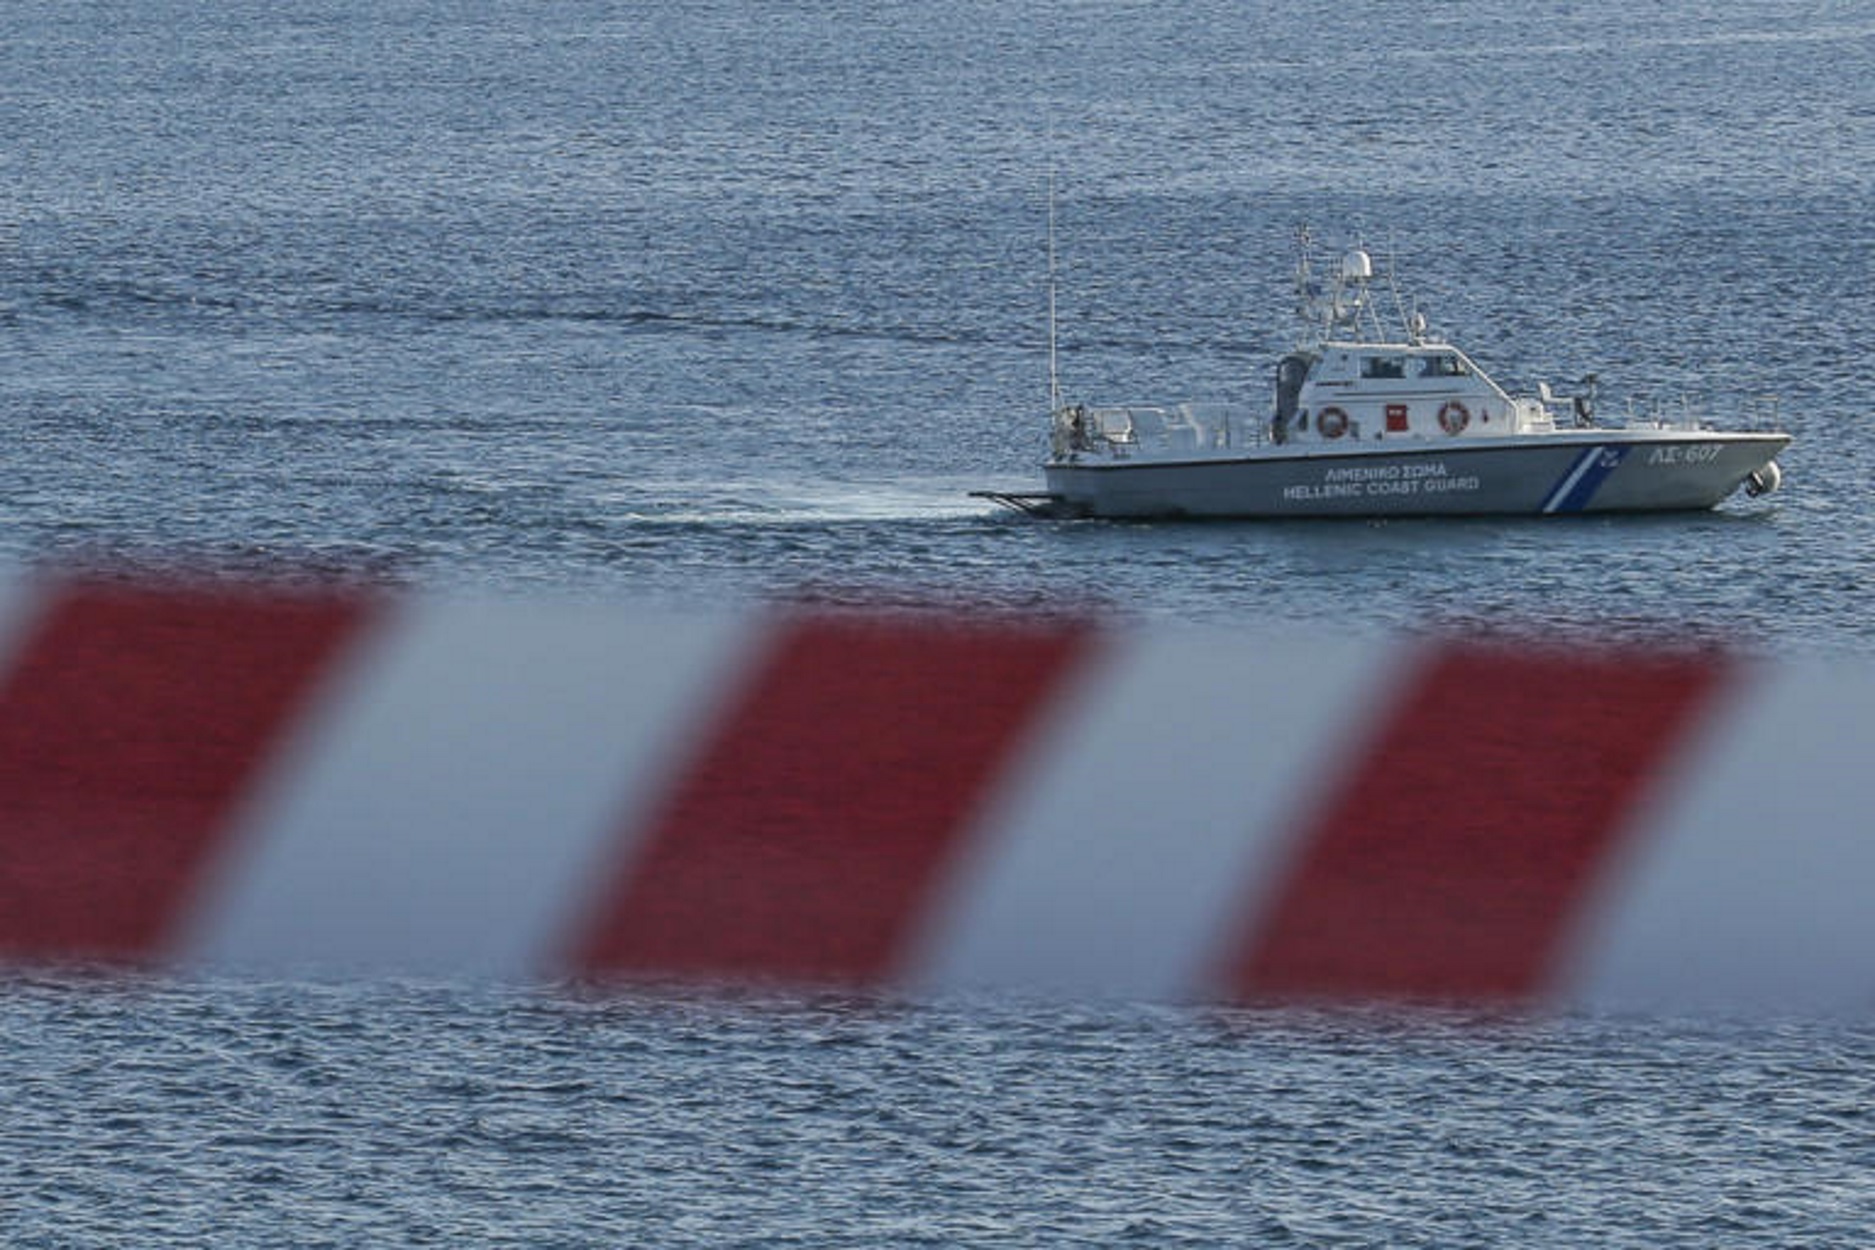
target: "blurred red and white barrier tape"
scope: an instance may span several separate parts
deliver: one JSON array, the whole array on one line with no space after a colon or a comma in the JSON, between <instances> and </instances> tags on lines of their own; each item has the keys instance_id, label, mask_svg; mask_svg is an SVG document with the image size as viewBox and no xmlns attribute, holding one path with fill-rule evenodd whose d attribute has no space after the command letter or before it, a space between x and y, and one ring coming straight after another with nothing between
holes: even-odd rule
<instances>
[{"instance_id":1,"label":"blurred red and white barrier tape","mask_svg":"<svg viewBox=\"0 0 1875 1250\"><path fill-rule=\"evenodd\" d=\"M16 966L94 962L277 975L401 973L757 982L931 993L977 988L1211 1001L1388 999L1622 1006L1865 1007L1875 980L1875 665L1451 640L1265 637L1173 628L1130 630L962 613L860 615L791 610L697 618L636 610L205 585L13 582L0 607L0 959Z\"/></svg>"}]
</instances>

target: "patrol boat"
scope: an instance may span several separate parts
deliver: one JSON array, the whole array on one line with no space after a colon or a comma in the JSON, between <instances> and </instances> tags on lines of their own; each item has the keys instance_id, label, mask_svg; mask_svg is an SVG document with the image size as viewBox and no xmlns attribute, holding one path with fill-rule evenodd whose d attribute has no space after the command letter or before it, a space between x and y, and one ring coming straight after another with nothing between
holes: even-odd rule
<instances>
[{"instance_id":1,"label":"patrol boat","mask_svg":"<svg viewBox=\"0 0 1875 1250\"><path fill-rule=\"evenodd\" d=\"M1683 414L1629 417L1617 425L1602 424L1596 413L1594 374L1568 395L1541 384L1534 396L1511 396L1459 348L1430 334L1422 314L1408 315L1394 287L1400 329L1389 334L1381 323L1373 255L1359 247L1344 254L1326 286L1319 281L1304 231L1295 282L1305 333L1276 366L1273 410L1254 413L1217 405L1107 406L1063 402L1054 366L1052 282L1050 341L1052 444L1042 492L973 492L1020 511L1045 517L1198 518L1382 517L1708 510L1740 489L1750 496L1768 494L1782 483L1776 457L1792 439L1779 429L1721 432Z\"/></svg>"}]
</instances>

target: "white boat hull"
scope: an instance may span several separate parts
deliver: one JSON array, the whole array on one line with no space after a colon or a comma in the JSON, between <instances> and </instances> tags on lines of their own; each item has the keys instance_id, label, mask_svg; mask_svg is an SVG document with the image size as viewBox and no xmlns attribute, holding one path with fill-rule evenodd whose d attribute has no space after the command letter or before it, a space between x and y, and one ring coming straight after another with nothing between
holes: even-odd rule
<instances>
[{"instance_id":1,"label":"white boat hull","mask_svg":"<svg viewBox=\"0 0 1875 1250\"><path fill-rule=\"evenodd\" d=\"M1764 470L1791 440L1783 433L1606 429L1527 437L1400 443L1388 448L1323 446L1266 447L1236 457L1061 459L1045 465L1049 511L1060 515L1117 518L1190 517L1236 518L1517 515L1710 509Z\"/></svg>"}]
</instances>

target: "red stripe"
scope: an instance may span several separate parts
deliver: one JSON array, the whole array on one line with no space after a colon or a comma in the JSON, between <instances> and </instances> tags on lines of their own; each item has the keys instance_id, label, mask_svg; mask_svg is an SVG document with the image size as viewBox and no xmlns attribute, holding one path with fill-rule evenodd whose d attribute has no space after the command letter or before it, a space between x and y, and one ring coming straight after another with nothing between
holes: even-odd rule
<instances>
[{"instance_id":1,"label":"red stripe","mask_svg":"<svg viewBox=\"0 0 1875 1250\"><path fill-rule=\"evenodd\" d=\"M671 797L607 905L578 962L588 971L845 984L871 983L889 974L935 878L986 788L1082 648L1084 632L889 617L805 619L786 626L740 702Z\"/></svg>"},{"instance_id":2,"label":"red stripe","mask_svg":"<svg viewBox=\"0 0 1875 1250\"><path fill-rule=\"evenodd\" d=\"M361 620L361 605L329 598L97 584L56 589L0 682L0 954L33 958L120 960L150 955L163 940L239 795L313 682Z\"/></svg>"},{"instance_id":3,"label":"red stripe","mask_svg":"<svg viewBox=\"0 0 1875 1250\"><path fill-rule=\"evenodd\" d=\"M1648 782L1696 720L1724 672L1715 658L1583 653L1563 655L1467 646L1437 653L1376 736L1346 784L1303 841L1291 878L1230 972L1231 986L1241 997L1383 997L1436 1000L1528 999L1544 987L1573 912Z\"/></svg>"}]
</instances>

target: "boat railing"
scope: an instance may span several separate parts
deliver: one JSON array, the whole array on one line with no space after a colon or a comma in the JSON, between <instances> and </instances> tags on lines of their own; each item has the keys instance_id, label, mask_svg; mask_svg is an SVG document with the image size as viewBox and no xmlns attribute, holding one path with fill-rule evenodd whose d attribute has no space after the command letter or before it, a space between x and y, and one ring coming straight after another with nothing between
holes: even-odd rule
<instances>
[{"instance_id":1,"label":"boat railing","mask_svg":"<svg viewBox=\"0 0 1875 1250\"><path fill-rule=\"evenodd\" d=\"M1265 415L1247 406L1222 403L1182 403L1174 404L1067 405L1055 412L1053 441L1056 455L1091 454L1123 458L1137 456L1152 458L1223 452L1260 446L1269 440Z\"/></svg>"},{"instance_id":2,"label":"boat railing","mask_svg":"<svg viewBox=\"0 0 1875 1250\"><path fill-rule=\"evenodd\" d=\"M1747 396L1742 407L1741 419L1746 429L1760 431L1777 431L1782 429L1781 406L1781 396L1773 392Z\"/></svg>"},{"instance_id":3,"label":"boat railing","mask_svg":"<svg viewBox=\"0 0 1875 1250\"><path fill-rule=\"evenodd\" d=\"M1648 400L1638 404L1632 398L1627 401L1624 425L1631 429L1649 429L1665 431L1697 431L1712 428L1709 423L1696 412L1689 397L1684 396L1672 401ZM1746 430L1776 430L1781 428L1781 397L1775 394L1747 396L1741 407L1739 425Z\"/></svg>"},{"instance_id":4,"label":"boat railing","mask_svg":"<svg viewBox=\"0 0 1875 1250\"><path fill-rule=\"evenodd\" d=\"M1688 399L1683 396L1676 401L1648 399L1638 404L1634 398L1627 399L1625 425L1628 429L1645 429L1666 431L1699 429L1702 424L1694 416Z\"/></svg>"}]
</instances>

